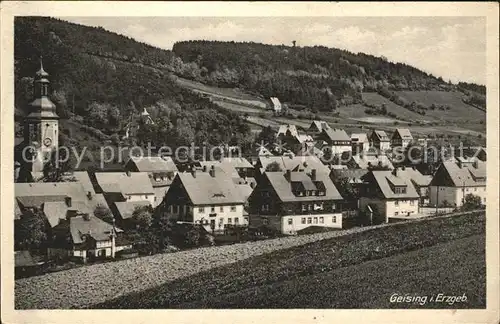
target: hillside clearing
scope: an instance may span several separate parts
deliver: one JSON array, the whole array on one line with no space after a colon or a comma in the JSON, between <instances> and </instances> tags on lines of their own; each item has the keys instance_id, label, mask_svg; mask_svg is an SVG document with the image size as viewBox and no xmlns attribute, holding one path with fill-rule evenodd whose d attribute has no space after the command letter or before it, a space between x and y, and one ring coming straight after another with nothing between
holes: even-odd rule
<instances>
[{"instance_id":1,"label":"hillside clearing","mask_svg":"<svg viewBox=\"0 0 500 324\"><path fill-rule=\"evenodd\" d=\"M238 307L298 307L292 300L296 298L311 299L309 303L311 308L333 300L318 301L314 294L296 296L299 281L321 274L331 273L329 283L337 282L332 272L339 271L343 268L359 265L369 261L394 256L421 249L425 249L436 244L484 234L485 228L484 212L448 218L428 219L424 221L411 223L403 223L378 229L315 242L252 258L165 284L155 288L128 295L96 305L100 308L163 308L192 307L211 308L231 306ZM278 293L272 297L273 285L287 282L288 286L282 294ZM318 288L325 283L312 279L309 283L310 289L334 293L327 289ZM421 269L422 264L412 257L408 257L406 263L415 269ZM419 280L414 282L413 293L423 283ZM411 280L408 276L411 272L393 274ZM477 253L484 251L484 246L473 254L474 258L481 260ZM260 304L251 302L260 298L262 303L267 300L274 303ZM442 290L450 294L452 286L444 286ZM231 298L230 294L241 295L242 299ZM445 270L449 266L444 262L442 266ZM372 295L367 290L365 296Z\"/></svg>"},{"instance_id":2,"label":"hillside clearing","mask_svg":"<svg viewBox=\"0 0 500 324\"><path fill-rule=\"evenodd\" d=\"M384 103L388 113L393 113L397 116L406 120L411 121L427 121L430 119L419 114L409 110L394 103L386 98L375 92L366 92L362 94L362 98L364 102L381 107Z\"/></svg>"}]
</instances>

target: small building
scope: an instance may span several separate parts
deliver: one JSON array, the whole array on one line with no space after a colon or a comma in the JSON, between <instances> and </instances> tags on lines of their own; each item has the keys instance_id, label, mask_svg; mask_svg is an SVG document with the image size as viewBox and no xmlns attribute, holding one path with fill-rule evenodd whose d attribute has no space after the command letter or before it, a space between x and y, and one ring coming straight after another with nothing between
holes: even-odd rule
<instances>
[{"instance_id":1,"label":"small building","mask_svg":"<svg viewBox=\"0 0 500 324\"><path fill-rule=\"evenodd\" d=\"M406 148L413 141L413 137L411 134L410 130L405 128L398 128L393 134L391 140L392 146L395 147L399 147Z\"/></svg>"},{"instance_id":2,"label":"small building","mask_svg":"<svg viewBox=\"0 0 500 324\"><path fill-rule=\"evenodd\" d=\"M429 198L429 185L433 177L429 175L424 175L414 167L403 167L398 168L398 172L402 175L400 176L410 179L420 197L419 201L419 205L422 206L428 205L430 201Z\"/></svg>"},{"instance_id":3,"label":"small building","mask_svg":"<svg viewBox=\"0 0 500 324\"><path fill-rule=\"evenodd\" d=\"M116 201L141 201L146 200L150 202L152 206L156 206L157 203L154 190L147 172L96 172L95 177L97 184L97 193L103 193L108 201L108 204L112 204Z\"/></svg>"},{"instance_id":4,"label":"small building","mask_svg":"<svg viewBox=\"0 0 500 324\"><path fill-rule=\"evenodd\" d=\"M309 128L307 129L307 133L313 136L316 136L322 133L322 131L330 128L329 124L327 122L320 120L313 120Z\"/></svg>"},{"instance_id":5,"label":"small building","mask_svg":"<svg viewBox=\"0 0 500 324\"><path fill-rule=\"evenodd\" d=\"M391 143L389 138L385 131L375 130L370 134L369 141L371 142L371 146L375 147L379 152L383 152L391 149Z\"/></svg>"},{"instance_id":6,"label":"small building","mask_svg":"<svg viewBox=\"0 0 500 324\"><path fill-rule=\"evenodd\" d=\"M159 207L171 221L184 222L203 225L206 230L211 232L218 233L223 231L225 225L248 225L248 220L243 217L245 199L241 196L240 191L230 175L215 167L212 167L204 172L196 169L189 172L178 173L162 203Z\"/></svg>"},{"instance_id":7,"label":"small building","mask_svg":"<svg viewBox=\"0 0 500 324\"><path fill-rule=\"evenodd\" d=\"M341 204L343 199L327 173L318 172L313 168L310 172L286 170L286 172L266 172L249 198L249 205L250 225L255 226L266 225L274 228L283 234L294 234L303 229L313 226L337 228L342 228L342 208Z\"/></svg>"},{"instance_id":8,"label":"small building","mask_svg":"<svg viewBox=\"0 0 500 324\"><path fill-rule=\"evenodd\" d=\"M330 128L326 128L328 129L323 129L321 133L317 137L318 141L322 141L326 142L326 146L320 148L325 151L329 151L335 155L340 155L345 152L352 152L351 140L347 133L342 129Z\"/></svg>"},{"instance_id":9,"label":"small building","mask_svg":"<svg viewBox=\"0 0 500 324\"><path fill-rule=\"evenodd\" d=\"M125 225L131 219L136 208L152 206L150 202L146 200L142 200L144 201L124 201L116 202L114 203L116 211L115 210L115 215L117 216L121 223Z\"/></svg>"},{"instance_id":10,"label":"small building","mask_svg":"<svg viewBox=\"0 0 500 324\"><path fill-rule=\"evenodd\" d=\"M53 228L54 238L51 245L48 249L48 254L49 258L67 258L76 259L84 263L91 260L111 258L115 258L116 252L133 247L129 243L117 244L117 236L122 230L94 216L87 214L77 214L69 217L65 220L60 222L57 226Z\"/></svg>"},{"instance_id":11,"label":"small building","mask_svg":"<svg viewBox=\"0 0 500 324\"><path fill-rule=\"evenodd\" d=\"M459 207L464 204L465 198L469 193L480 197L483 205L486 204L487 191L486 190L486 163L476 158L469 158L459 157L455 160L443 161L434 174L429 186L430 203L432 206L447 207Z\"/></svg>"},{"instance_id":12,"label":"small building","mask_svg":"<svg viewBox=\"0 0 500 324\"><path fill-rule=\"evenodd\" d=\"M277 138L280 138L286 136L290 136L296 138L300 137L296 126L291 124L286 124L284 125L280 125L280 126L276 135Z\"/></svg>"},{"instance_id":13,"label":"small building","mask_svg":"<svg viewBox=\"0 0 500 324\"><path fill-rule=\"evenodd\" d=\"M371 224L376 224L390 222L392 218L397 218L415 216L419 214L419 201L420 197L410 179L403 175L398 168L391 171L371 171L362 178L365 183L361 190L359 202L359 210L370 218Z\"/></svg>"},{"instance_id":14,"label":"small building","mask_svg":"<svg viewBox=\"0 0 500 324\"><path fill-rule=\"evenodd\" d=\"M351 137L351 142L352 150L353 154L355 154L368 151L370 145L367 134L365 133L352 133L350 139Z\"/></svg>"},{"instance_id":15,"label":"small building","mask_svg":"<svg viewBox=\"0 0 500 324\"><path fill-rule=\"evenodd\" d=\"M155 123L154 122L149 113L146 109L145 107L143 111L141 114L141 119L143 123L147 125L151 125Z\"/></svg>"},{"instance_id":16,"label":"small building","mask_svg":"<svg viewBox=\"0 0 500 324\"><path fill-rule=\"evenodd\" d=\"M274 112L278 114L282 112L282 107L281 103L278 98L274 97L270 97L271 104L271 108Z\"/></svg>"}]
</instances>

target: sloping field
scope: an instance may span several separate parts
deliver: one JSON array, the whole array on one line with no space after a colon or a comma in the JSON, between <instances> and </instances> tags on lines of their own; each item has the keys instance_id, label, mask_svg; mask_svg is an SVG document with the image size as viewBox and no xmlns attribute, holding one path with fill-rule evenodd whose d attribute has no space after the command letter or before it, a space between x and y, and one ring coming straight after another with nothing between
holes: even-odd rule
<instances>
[{"instance_id":1,"label":"sloping field","mask_svg":"<svg viewBox=\"0 0 500 324\"><path fill-rule=\"evenodd\" d=\"M374 92L367 93L362 93L362 99L367 103L379 106L385 104L388 112L392 112L397 116L404 119L411 121L424 121L429 120L429 117L420 115L420 114L411 111L394 103L386 98Z\"/></svg>"},{"instance_id":2,"label":"sloping field","mask_svg":"<svg viewBox=\"0 0 500 324\"><path fill-rule=\"evenodd\" d=\"M253 114L258 114L263 112L265 110L259 108L249 107L245 105L235 103L227 101L215 100L211 101L215 103L221 107L232 111L237 112Z\"/></svg>"},{"instance_id":3,"label":"sloping field","mask_svg":"<svg viewBox=\"0 0 500 324\"><path fill-rule=\"evenodd\" d=\"M484 243L485 217L483 213L402 223L382 228L315 242L252 258L168 283L155 288L125 296L99 304L97 308L184 308L265 307L269 308L290 307L350 307L377 306L384 301L384 307L389 307L388 300L392 292L407 293L430 293L434 283L441 280L440 289L433 291L460 295L466 292L477 306L484 301L485 271ZM463 239L470 236L483 237L474 241L459 243ZM433 246L446 242L451 242L443 248L428 250ZM357 299L351 295L349 283L353 283L354 292L359 293ZM426 279L425 272L434 267L434 271L430 272L432 279ZM387 257L393 257L387 260L391 266L381 267ZM369 265L370 261L380 259L380 263ZM371 305L370 298L379 300ZM455 269L458 262L463 269ZM453 284L446 279L457 279ZM350 299L340 298L347 295Z\"/></svg>"},{"instance_id":4,"label":"sloping field","mask_svg":"<svg viewBox=\"0 0 500 324\"><path fill-rule=\"evenodd\" d=\"M259 107L265 109L266 107L266 103L259 99L238 89L230 88L222 88L210 86L197 82L181 78L176 78L176 82L181 86L185 87L198 92L212 96L215 99L224 100L224 99L247 105Z\"/></svg>"},{"instance_id":5,"label":"sloping field","mask_svg":"<svg viewBox=\"0 0 500 324\"><path fill-rule=\"evenodd\" d=\"M478 120L485 120L485 112L467 104L462 101L463 94L459 92L433 91L396 91L397 94L410 102L420 102L427 106L434 104L439 105L447 105L452 106L450 110L443 111L438 109L434 110L426 110L426 117L432 117L438 119L448 119L469 120L473 121Z\"/></svg>"},{"instance_id":6,"label":"sloping field","mask_svg":"<svg viewBox=\"0 0 500 324\"><path fill-rule=\"evenodd\" d=\"M197 249L169 254L161 254L152 256L93 265L35 277L20 279L15 281L15 309L38 309L81 308L132 293L155 287L168 282L193 275L197 273L278 250L357 233L371 231L378 228L395 227L394 232L399 232L406 224L387 224L370 227L364 227L293 237ZM461 224L460 233L473 229L474 219L483 219L475 217L467 224L460 221L469 217L462 216L444 221L448 218L428 220L424 219L408 222L408 231L413 231L413 227L429 223L424 229L426 233L425 240L429 240L434 228L435 236L440 240L455 236L457 232L453 228L456 224L455 218ZM344 239L343 243L352 239Z\"/></svg>"}]
</instances>

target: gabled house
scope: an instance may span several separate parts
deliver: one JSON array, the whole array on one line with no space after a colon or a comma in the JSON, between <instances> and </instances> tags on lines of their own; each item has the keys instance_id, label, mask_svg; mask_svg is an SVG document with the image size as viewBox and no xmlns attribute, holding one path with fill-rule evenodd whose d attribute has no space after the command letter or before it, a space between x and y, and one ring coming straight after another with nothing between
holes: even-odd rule
<instances>
[{"instance_id":1,"label":"gabled house","mask_svg":"<svg viewBox=\"0 0 500 324\"><path fill-rule=\"evenodd\" d=\"M413 141L413 137L411 134L410 130L405 128L398 128L393 134L391 140L392 146L395 147L399 147L406 148Z\"/></svg>"},{"instance_id":2,"label":"gabled house","mask_svg":"<svg viewBox=\"0 0 500 324\"><path fill-rule=\"evenodd\" d=\"M262 174L268 169L268 166L272 164L278 167L283 173L288 169L294 171L304 171L309 172L313 169L315 169L319 172L329 174L331 170L325 165L324 165L318 157L312 155L304 156L295 156L292 154L281 156L263 156L259 157L256 165L256 169Z\"/></svg>"},{"instance_id":3,"label":"gabled house","mask_svg":"<svg viewBox=\"0 0 500 324\"><path fill-rule=\"evenodd\" d=\"M350 139L351 139L351 143L353 155L361 152L365 152L369 149L370 145L367 134L363 133L352 133Z\"/></svg>"},{"instance_id":4,"label":"gabled house","mask_svg":"<svg viewBox=\"0 0 500 324\"><path fill-rule=\"evenodd\" d=\"M147 172L154 191L156 205L155 203L154 207L162 201L170 185L178 171L178 169L171 157L165 156L161 157L157 156L149 157L138 157L129 159L125 165L125 170L131 172Z\"/></svg>"},{"instance_id":5,"label":"gabled house","mask_svg":"<svg viewBox=\"0 0 500 324\"><path fill-rule=\"evenodd\" d=\"M309 127L307 131L307 133L313 136L316 136L320 134L323 130L331 128L327 122L320 120L314 120Z\"/></svg>"},{"instance_id":6,"label":"gabled house","mask_svg":"<svg viewBox=\"0 0 500 324\"><path fill-rule=\"evenodd\" d=\"M332 154L336 155L340 155L345 152L352 152L351 140L347 133L342 129L331 128L327 128L322 130L322 132L317 136L317 140L326 142L326 145L321 148L323 151L329 150Z\"/></svg>"},{"instance_id":7,"label":"gabled house","mask_svg":"<svg viewBox=\"0 0 500 324\"><path fill-rule=\"evenodd\" d=\"M402 177L409 179L412 183L420 197L419 202L419 206L429 205L429 186L433 176L428 175L424 175L414 167L403 167L405 166L398 168L398 171Z\"/></svg>"},{"instance_id":8,"label":"gabled house","mask_svg":"<svg viewBox=\"0 0 500 324\"><path fill-rule=\"evenodd\" d=\"M291 136L297 138L298 138L299 134L296 126L291 124L286 124L284 125L280 125L280 126L276 135L278 139L279 138L285 136Z\"/></svg>"},{"instance_id":9,"label":"gabled house","mask_svg":"<svg viewBox=\"0 0 500 324\"><path fill-rule=\"evenodd\" d=\"M178 173L162 203L159 207L168 218L173 221L190 223L203 225L206 230L212 232L218 232L223 231L225 225L248 225L248 220L243 217L243 213L245 201L238 188L231 177L221 170L212 167L205 172L197 170L193 170L189 172Z\"/></svg>"},{"instance_id":10,"label":"gabled house","mask_svg":"<svg viewBox=\"0 0 500 324\"><path fill-rule=\"evenodd\" d=\"M385 131L374 130L371 134L369 138L369 140L371 143L371 145L381 152L385 151L390 150L391 146L390 139L386 133Z\"/></svg>"},{"instance_id":11,"label":"gabled house","mask_svg":"<svg viewBox=\"0 0 500 324\"><path fill-rule=\"evenodd\" d=\"M254 226L265 225L270 226L284 234L295 234L299 231L311 226L342 228L342 219L341 204L343 199L327 173L318 172L313 168L309 173L302 171L270 172L266 172L249 198L250 224Z\"/></svg>"},{"instance_id":12,"label":"gabled house","mask_svg":"<svg viewBox=\"0 0 500 324\"><path fill-rule=\"evenodd\" d=\"M146 125L150 125L154 124L154 122L149 113L146 109L145 107L143 111L141 114L141 118L142 122Z\"/></svg>"},{"instance_id":13,"label":"gabled house","mask_svg":"<svg viewBox=\"0 0 500 324\"><path fill-rule=\"evenodd\" d=\"M432 206L449 207L454 206L459 207L464 204L465 198L468 194L472 194L481 198L481 202L485 205L487 196L486 187L486 163L476 158L469 158L459 157L455 160L443 161L434 174L429 186L430 203Z\"/></svg>"},{"instance_id":14,"label":"gabled house","mask_svg":"<svg viewBox=\"0 0 500 324\"><path fill-rule=\"evenodd\" d=\"M51 245L48 250L48 254L49 258L68 258L77 259L85 263L89 260L111 258L115 258L117 252L122 250L132 248L131 244L125 241L117 242L118 235L124 231L96 217L86 213L70 215L53 228L53 236Z\"/></svg>"},{"instance_id":15,"label":"gabled house","mask_svg":"<svg viewBox=\"0 0 500 324\"><path fill-rule=\"evenodd\" d=\"M141 201L146 200L150 202L152 206L156 206L157 203L154 190L147 172L128 172L96 172L95 177L97 184L97 188L96 192L104 194L110 205L116 201Z\"/></svg>"},{"instance_id":16,"label":"gabled house","mask_svg":"<svg viewBox=\"0 0 500 324\"><path fill-rule=\"evenodd\" d=\"M362 179L365 183L361 190L359 202L359 210L369 216L371 223L376 224L390 222L391 218L397 218L406 217L419 214L419 195L410 179L403 174L399 168L391 171L372 171L365 175Z\"/></svg>"}]
</instances>

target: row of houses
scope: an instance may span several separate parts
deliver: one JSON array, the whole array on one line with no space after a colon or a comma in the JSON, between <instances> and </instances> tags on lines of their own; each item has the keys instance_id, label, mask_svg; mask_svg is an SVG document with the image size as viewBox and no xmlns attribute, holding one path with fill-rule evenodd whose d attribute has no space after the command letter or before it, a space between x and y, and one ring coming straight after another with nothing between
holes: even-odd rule
<instances>
[{"instance_id":1,"label":"row of houses","mask_svg":"<svg viewBox=\"0 0 500 324\"><path fill-rule=\"evenodd\" d=\"M427 138L422 138L414 139L409 129L403 128L397 128L390 138L385 131L379 130L374 130L371 134L361 133L354 133L349 136L345 130L338 128L332 128L326 121L314 120L304 134L300 134L295 125L281 125L277 133L277 137L290 148L294 153L298 154L298 149L307 144L314 147L318 152L328 152L339 155L345 152L353 152L358 153L367 152L371 147L382 153L388 151L392 148L399 147L406 148L414 141L423 146L427 144Z\"/></svg>"},{"instance_id":2,"label":"row of houses","mask_svg":"<svg viewBox=\"0 0 500 324\"><path fill-rule=\"evenodd\" d=\"M461 206L469 193L479 196L482 202L486 204L486 163L478 159L467 159L461 158L444 162L433 176L422 175L417 169L403 167L386 170L370 171L366 169L344 170L331 170L315 156L290 156L259 157L255 165L242 158L203 163L181 173L175 170L175 164L163 158L144 158L147 162L137 161L129 162L127 172L73 172L73 181L53 183L17 183L15 187L16 205L15 216L18 221L28 210L40 210L48 221L55 244L48 252L50 257L69 256L85 259L92 257L113 257L119 251L131 248L131 243L121 239L121 234L128 229L127 221L138 206L150 206L158 210L171 221L198 224L210 232L221 233L228 226L270 226L284 234L295 234L310 226L343 228L345 219L355 214L367 216L372 224L388 222L396 218L419 216L422 206ZM339 178L347 178L349 184L358 189L358 196L349 200L340 193ZM97 207L110 208L116 222L110 223L94 216ZM265 171L270 164L279 165L277 170Z\"/></svg>"}]
</instances>

